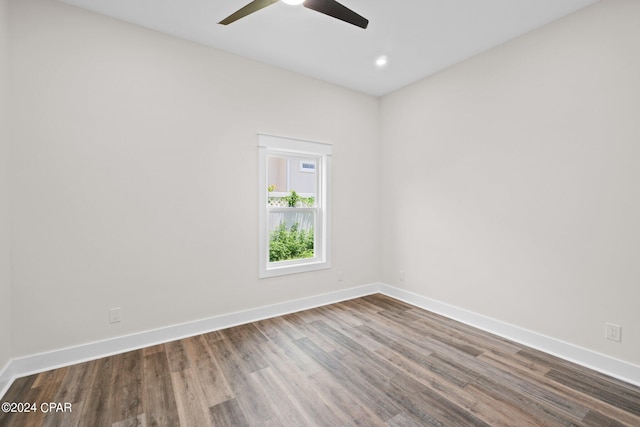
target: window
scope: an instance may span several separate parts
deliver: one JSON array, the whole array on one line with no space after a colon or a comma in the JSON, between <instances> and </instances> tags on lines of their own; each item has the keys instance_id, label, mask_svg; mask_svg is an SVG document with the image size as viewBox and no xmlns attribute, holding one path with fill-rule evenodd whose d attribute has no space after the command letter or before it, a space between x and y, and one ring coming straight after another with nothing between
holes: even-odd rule
<instances>
[{"instance_id":1,"label":"window","mask_svg":"<svg viewBox=\"0 0 640 427\"><path fill-rule=\"evenodd\" d=\"M313 173L315 172L315 160L301 160L300 163L300 172L304 172Z\"/></svg>"},{"instance_id":2,"label":"window","mask_svg":"<svg viewBox=\"0 0 640 427\"><path fill-rule=\"evenodd\" d=\"M315 270L330 267L329 246L329 199L328 195L331 169L331 145L327 144L259 134L259 192L260 218L259 257L259 277L269 277Z\"/></svg>"}]
</instances>

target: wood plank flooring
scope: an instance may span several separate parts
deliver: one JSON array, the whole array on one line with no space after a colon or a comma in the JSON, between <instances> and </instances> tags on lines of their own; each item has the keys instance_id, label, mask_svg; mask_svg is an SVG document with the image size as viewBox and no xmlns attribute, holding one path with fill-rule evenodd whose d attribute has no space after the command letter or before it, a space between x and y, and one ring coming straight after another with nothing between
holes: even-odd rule
<instances>
[{"instance_id":1,"label":"wood plank flooring","mask_svg":"<svg viewBox=\"0 0 640 427\"><path fill-rule=\"evenodd\" d=\"M35 403L38 410L32 413L0 413L0 426L112 426L350 426L640 426L640 389L634 386L381 295L374 295L227 329L17 379L1 401ZM71 403L71 412L42 412L41 405L46 402Z\"/></svg>"}]
</instances>

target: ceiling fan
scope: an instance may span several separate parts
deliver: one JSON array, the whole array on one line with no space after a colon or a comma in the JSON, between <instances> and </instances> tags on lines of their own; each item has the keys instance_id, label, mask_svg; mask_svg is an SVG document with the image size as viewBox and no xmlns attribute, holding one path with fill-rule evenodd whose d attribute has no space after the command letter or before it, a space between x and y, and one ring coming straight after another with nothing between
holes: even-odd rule
<instances>
[{"instance_id":1,"label":"ceiling fan","mask_svg":"<svg viewBox=\"0 0 640 427\"><path fill-rule=\"evenodd\" d=\"M308 8L332 17L362 28L367 28L368 20L355 12L334 0L282 0L289 4L298 4L302 3L304 7ZM253 1L219 22L219 24L226 25L277 2L278 0L253 0Z\"/></svg>"}]
</instances>

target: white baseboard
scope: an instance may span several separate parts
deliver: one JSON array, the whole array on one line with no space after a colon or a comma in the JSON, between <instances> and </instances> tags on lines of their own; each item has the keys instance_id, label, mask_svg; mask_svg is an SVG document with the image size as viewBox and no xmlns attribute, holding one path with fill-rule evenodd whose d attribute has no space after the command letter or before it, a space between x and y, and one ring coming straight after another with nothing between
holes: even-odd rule
<instances>
[{"instance_id":1,"label":"white baseboard","mask_svg":"<svg viewBox=\"0 0 640 427\"><path fill-rule=\"evenodd\" d=\"M640 387L640 366L623 361L532 331L451 305L408 291L385 284L380 284L380 292L391 297L477 328L569 361L605 374Z\"/></svg>"},{"instance_id":2,"label":"white baseboard","mask_svg":"<svg viewBox=\"0 0 640 427\"><path fill-rule=\"evenodd\" d=\"M25 376L133 350L226 328L326 305L379 292L380 285L375 283L357 287L314 296L227 314L124 336L117 337L37 354L12 359L0 373L0 399L5 394L13 380Z\"/></svg>"},{"instance_id":3,"label":"white baseboard","mask_svg":"<svg viewBox=\"0 0 640 427\"><path fill-rule=\"evenodd\" d=\"M0 399L2 398L15 378L18 377L13 375L12 366L11 360L0 370Z\"/></svg>"},{"instance_id":4,"label":"white baseboard","mask_svg":"<svg viewBox=\"0 0 640 427\"><path fill-rule=\"evenodd\" d=\"M228 314L114 338L12 359L0 372L0 399L4 395L13 381L17 378L61 367L67 366L200 334L334 303L371 294L380 293L514 341L609 375L640 387L640 366L619 360L513 325L434 300L412 292L381 283L374 283L362 286Z\"/></svg>"}]
</instances>

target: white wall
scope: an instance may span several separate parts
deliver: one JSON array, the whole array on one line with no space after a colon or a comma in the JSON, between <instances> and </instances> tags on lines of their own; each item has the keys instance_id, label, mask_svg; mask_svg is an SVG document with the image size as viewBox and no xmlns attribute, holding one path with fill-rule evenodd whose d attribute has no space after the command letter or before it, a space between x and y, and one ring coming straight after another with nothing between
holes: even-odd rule
<instances>
[{"instance_id":1,"label":"white wall","mask_svg":"<svg viewBox=\"0 0 640 427\"><path fill-rule=\"evenodd\" d=\"M640 2L633 0L607 0L382 99L382 238L383 280L396 286L639 365L640 359L640 99ZM623 325L622 344L604 340L605 321ZM407 272L403 282L399 271Z\"/></svg>"},{"instance_id":2,"label":"white wall","mask_svg":"<svg viewBox=\"0 0 640 427\"><path fill-rule=\"evenodd\" d=\"M9 164L8 160L9 154L9 112L8 105L9 59L8 41L9 31L9 21L8 0L0 0L0 371L7 364L11 355L11 304L9 254L10 233L9 220L9 187L8 183L9 177Z\"/></svg>"},{"instance_id":3,"label":"white wall","mask_svg":"<svg viewBox=\"0 0 640 427\"><path fill-rule=\"evenodd\" d=\"M13 289L15 357L351 287L376 281L380 275L374 262L379 250L370 240L378 228L377 215L361 216L362 211L375 211L378 205L377 170L371 167L354 174L354 166L378 163L377 131L378 107L377 99L48 0L21 0L12 2L14 142ZM334 143L333 269L259 281L257 259L257 132L330 142ZM108 308L121 306L123 321L118 325L108 325ZM339 283L336 272L343 271L344 280Z\"/></svg>"},{"instance_id":4,"label":"white wall","mask_svg":"<svg viewBox=\"0 0 640 427\"><path fill-rule=\"evenodd\" d=\"M383 280L418 293L640 365L639 265L640 239L639 156L640 76L640 4L632 0L608 0L382 99L380 112L376 99L47 0L11 1L12 141L12 258L13 357L64 347ZM265 280L257 280L257 132L334 142L334 221L332 270ZM0 208L0 369L10 352L8 254L8 189L0 180ZM7 87L6 54L3 47L7 0L0 2L0 96ZM0 173L7 176L8 132L4 122L0 129ZM623 343L603 340L605 320L623 325ZM123 323L109 326L106 313L110 307L122 307ZM5 106L0 106L0 121L8 119Z\"/></svg>"}]
</instances>

